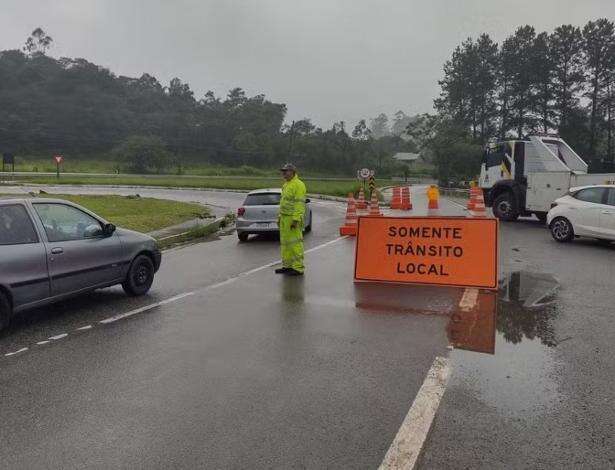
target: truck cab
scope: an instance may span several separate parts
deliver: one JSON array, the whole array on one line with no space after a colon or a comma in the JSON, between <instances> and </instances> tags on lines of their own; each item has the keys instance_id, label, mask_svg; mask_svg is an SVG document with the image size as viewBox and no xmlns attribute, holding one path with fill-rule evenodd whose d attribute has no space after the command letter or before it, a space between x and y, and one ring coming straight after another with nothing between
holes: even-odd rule
<instances>
[{"instance_id":1,"label":"truck cab","mask_svg":"<svg viewBox=\"0 0 615 470\"><path fill-rule=\"evenodd\" d=\"M543 224L552 202L567 193L570 187L591 184L602 184L615 179L615 175L601 174L588 174L588 166L560 137L545 135L530 136L528 140L513 140L494 142L487 145L483 156L479 181L479 187L483 190L486 205L492 208L495 216L502 220L511 221L515 220L520 216L536 215Z\"/></svg>"}]
</instances>

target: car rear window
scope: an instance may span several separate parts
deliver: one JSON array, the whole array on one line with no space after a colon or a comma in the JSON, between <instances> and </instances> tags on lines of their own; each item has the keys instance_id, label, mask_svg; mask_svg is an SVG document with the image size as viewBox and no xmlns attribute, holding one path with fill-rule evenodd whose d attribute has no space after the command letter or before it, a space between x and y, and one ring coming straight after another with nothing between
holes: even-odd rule
<instances>
[{"instance_id":1,"label":"car rear window","mask_svg":"<svg viewBox=\"0 0 615 470\"><path fill-rule=\"evenodd\" d=\"M592 203L602 204L606 188L598 187L588 188L581 190L574 195L575 198L582 201Z\"/></svg>"},{"instance_id":2,"label":"car rear window","mask_svg":"<svg viewBox=\"0 0 615 470\"><path fill-rule=\"evenodd\" d=\"M0 206L0 245L12 245L38 243L39 240L31 220L26 210L22 205L17 204L15 205L6 205Z\"/></svg>"},{"instance_id":3,"label":"car rear window","mask_svg":"<svg viewBox=\"0 0 615 470\"><path fill-rule=\"evenodd\" d=\"M279 193L258 193L248 195L244 203L245 206L264 205L279 205L281 196Z\"/></svg>"}]
</instances>

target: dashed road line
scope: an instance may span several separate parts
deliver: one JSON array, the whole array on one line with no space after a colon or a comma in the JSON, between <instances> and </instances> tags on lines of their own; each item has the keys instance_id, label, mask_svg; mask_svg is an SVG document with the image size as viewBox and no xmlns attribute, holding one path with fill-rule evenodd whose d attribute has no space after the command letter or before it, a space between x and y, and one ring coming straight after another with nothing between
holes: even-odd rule
<instances>
[{"instance_id":1,"label":"dashed road line","mask_svg":"<svg viewBox=\"0 0 615 470\"><path fill-rule=\"evenodd\" d=\"M47 339L51 340L59 340L64 338L68 336L68 334L67 333L63 333L61 334L57 334L59 335L52 336Z\"/></svg>"},{"instance_id":2,"label":"dashed road line","mask_svg":"<svg viewBox=\"0 0 615 470\"><path fill-rule=\"evenodd\" d=\"M199 292L203 292L209 290L219 288L223 286L231 284L237 280L275 266L281 262L281 260L276 260L263 265L238 274L232 277L220 282L206 286L198 290L182 293L161 301L131 310L127 312L109 317L97 322L104 325L113 323L153 309L182 299L193 295ZM349 237L343 236L329 241L305 251L306 254L314 252L338 242ZM44 345L67 337L69 333L62 333L48 338L47 340L37 342L36 345ZM28 346L16 351L4 354L6 356L12 356L28 350ZM90 324L75 329L74 331L83 331L92 329L95 326Z\"/></svg>"},{"instance_id":3,"label":"dashed road line","mask_svg":"<svg viewBox=\"0 0 615 470\"><path fill-rule=\"evenodd\" d=\"M99 323L103 324L107 324L115 322L155 308L181 299L189 296L194 295L194 292L187 292L175 296L165 300L144 306L121 314L115 315L99 321Z\"/></svg>"},{"instance_id":4,"label":"dashed road line","mask_svg":"<svg viewBox=\"0 0 615 470\"><path fill-rule=\"evenodd\" d=\"M30 348L26 347L25 347L18 350L17 351L11 352L4 354L7 357L12 356L26 351Z\"/></svg>"}]
</instances>

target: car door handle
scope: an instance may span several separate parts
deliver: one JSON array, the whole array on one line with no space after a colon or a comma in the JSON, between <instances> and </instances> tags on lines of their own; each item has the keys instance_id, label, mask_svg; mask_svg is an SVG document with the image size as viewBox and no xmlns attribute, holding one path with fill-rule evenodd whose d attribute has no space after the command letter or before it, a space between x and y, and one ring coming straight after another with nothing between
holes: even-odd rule
<instances>
[{"instance_id":1,"label":"car door handle","mask_svg":"<svg viewBox=\"0 0 615 470\"><path fill-rule=\"evenodd\" d=\"M51 250L51 254L61 254L63 253L63 249L58 247L59 248L54 248Z\"/></svg>"}]
</instances>

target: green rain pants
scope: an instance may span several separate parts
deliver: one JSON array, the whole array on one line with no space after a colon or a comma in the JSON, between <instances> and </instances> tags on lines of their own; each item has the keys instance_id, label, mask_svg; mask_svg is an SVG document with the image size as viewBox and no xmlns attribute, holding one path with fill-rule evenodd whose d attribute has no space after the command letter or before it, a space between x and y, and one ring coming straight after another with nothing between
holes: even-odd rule
<instances>
[{"instance_id":1,"label":"green rain pants","mask_svg":"<svg viewBox=\"0 0 615 470\"><path fill-rule=\"evenodd\" d=\"M283 267L290 268L302 273L304 272L304 256L303 233L303 222L298 222L296 228L292 229L291 226L293 220L292 216L288 216L280 215L280 225L279 223L280 233L281 255Z\"/></svg>"}]
</instances>

